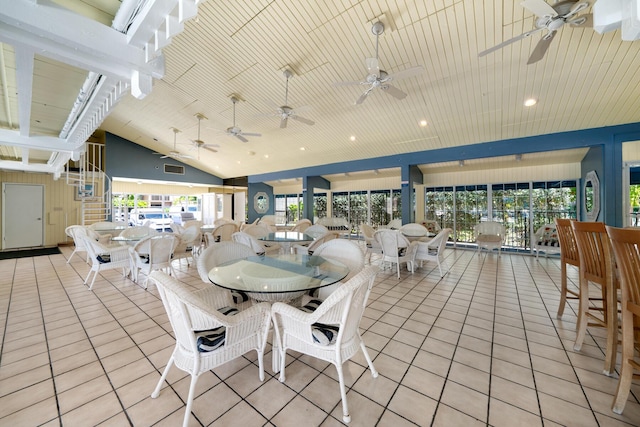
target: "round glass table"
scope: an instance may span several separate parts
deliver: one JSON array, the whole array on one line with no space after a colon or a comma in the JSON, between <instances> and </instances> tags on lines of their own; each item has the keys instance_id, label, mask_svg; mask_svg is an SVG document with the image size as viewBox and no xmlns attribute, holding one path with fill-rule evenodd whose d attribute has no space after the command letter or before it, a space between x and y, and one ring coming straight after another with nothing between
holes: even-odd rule
<instances>
[{"instance_id":1,"label":"round glass table","mask_svg":"<svg viewBox=\"0 0 640 427\"><path fill-rule=\"evenodd\" d=\"M253 256L223 264L210 270L208 277L212 283L226 289L244 292L252 298L259 301L286 301L291 302L302 297L305 293L337 282L344 278L349 272L349 267L337 261L326 259L322 257L302 254L294 255L286 254L273 257L259 256Z\"/></svg>"},{"instance_id":2,"label":"round glass table","mask_svg":"<svg viewBox=\"0 0 640 427\"><path fill-rule=\"evenodd\" d=\"M226 289L244 292L257 301L265 301L270 302L281 301L299 305L304 294L312 290L333 284L344 278L349 272L349 268L340 262L317 256L302 254L294 255L286 254L273 257L259 256L251 256L245 259L228 262L210 270L208 277L213 284ZM274 372L278 372L280 367L279 357L280 351L274 346L272 360L272 368Z\"/></svg>"},{"instance_id":3,"label":"round glass table","mask_svg":"<svg viewBox=\"0 0 640 427\"><path fill-rule=\"evenodd\" d=\"M289 254L291 251L291 245L295 243L300 244L307 244L314 241L314 237L308 235L301 232L287 231L277 231L258 238L258 240L266 242L271 242L276 243L281 245L285 254Z\"/></svg>"}]
</instances>

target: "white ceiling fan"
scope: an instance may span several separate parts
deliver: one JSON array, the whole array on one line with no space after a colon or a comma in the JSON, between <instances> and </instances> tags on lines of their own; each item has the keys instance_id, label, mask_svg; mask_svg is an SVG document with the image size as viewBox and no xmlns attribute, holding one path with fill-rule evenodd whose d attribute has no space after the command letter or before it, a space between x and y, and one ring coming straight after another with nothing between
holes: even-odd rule
<instances>
[{"instance_id":1,"label":"white ceiling fan","mask_svg":"<svg viewBox=\"0 0 640 427\"><path fill-rule=\"evenodd\" d=\"M375 89L380 89L389 94L397 99L403 99L408 95L398 88L390 84L393 81L418 75L424 72L424 67L420 66L412 67L393 74L389 74L385 71L380 69L378 56L379 44L379 37L384 31L384 24L379 21L372 25L372 32L376 37L376 58L366 58L366 65L368 73L363 81L358 81L336 82L333 86L356 85L363 85L368 87L362 95L356 100L355 104L362 104L371 92Z\"/></svg>"},{"instance_id":2,"label":"white ceiling fan","mask_svg":"<svg viewBox=\"0 0 640 427\"><path fill-rule=\"evenodd\" d=\"M189 159L193 159L193 157L192 156L185 154L181 154L178 150L177 152L176 143L176 139L177 135L181 131L176 128L172 128L172 130L174 134L174 139L173 150L171 150L168 154L164 155L161 155L164 153L160 153L156 152L153 154L161 154L160 158Z\"/></svg>"},{"instance_id":3,"label":"white ceiling fan","mask_svg":"<svg viewBox=\"0 0 640 427\"><path fill-rule=\"evenodd\" d=\"M217 144L213 144L205 143L200 137L200 128L202 119L208 119L200 113L196 113L196 117L198 120L198 134L197 139L191 140L192 146L198 150L198 161L200 157L200 148L202 148L215 153L218 151L214 148L217 148L220 146Z\"/></svg>"},{"instance_id":4,"label":"white ceiling fan","mask_svg":"<svg viewBox=\"0 0 640 427\"><path fill-rule=\"evenodd\" d=\"M225 131L227 135L235 137L243 142L248 142L248 139L244 136L253 136L258 137L263 136L259 133L249 132L243 132L240 128L236 126L236 105L239 101L238 97L233 94L230 98L233 104L233 123L232 127L227 128Z\"/></svg>"},{"instance_id":5,"label":"white ceiling fan","mask_svg":"<svg viewBox=\"0 0 640 427\"><path fill-rule=\"evenodd\" d=\"M288 105L288 89L289 79L295 74L289 69L284 69L283 74L286 80L285 100L283 106L278 106L272 101L268 101L277 109L277 113L270 113L266 115L280 117L280 128L286 128L289 118L308 125L314 125L315 122L306 118L299 116L298 113L312 108L308 106L304 106L294 109Z\"/></svg>"},{"instance_id":6,"label":"white ceiling fan","mask_svg":"<svg viewBox=\"0 0 640 427\"><path fill-rule=\"evenodd\" d=\"M515 42L528 37L540 31L546 30L547 32L539 41L529 58L527 64L532 64L542 59L546 53L558 30L567 23L573 27L593 27L593 17L591 13L575 17L579 12L589 7L590 3L587 1L581 1L571 0L559 1L553 5L548 4L543 0L525 0L520 3L522 7L528 10L538 17L535 23L536 28L520 35L505 41L491 48L479 53L479 57L495 51Z\"/></svg>"}]
</instances>

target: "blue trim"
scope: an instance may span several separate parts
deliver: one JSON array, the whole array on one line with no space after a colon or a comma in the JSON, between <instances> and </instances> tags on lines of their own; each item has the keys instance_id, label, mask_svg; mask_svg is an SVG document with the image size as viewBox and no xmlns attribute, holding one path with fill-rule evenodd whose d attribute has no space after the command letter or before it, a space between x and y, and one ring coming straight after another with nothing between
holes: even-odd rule
<instances>
[{"instance_id":1,"label":"blue trim","mask_svg":"<svg viewBox=\"0 0 640 427\"><path fill-rule=\"evenodd\" d=\"M640 140L640 122L630 124L563 132L550 134L488 142L431 150L329 164L248 176L249 182L261 182L307 176L314 176L379 169L443 162L494 157L517 154L522 154L579 148L583 148L615 142L621 142L635 140Z\"/></svg>"}]
</instances>

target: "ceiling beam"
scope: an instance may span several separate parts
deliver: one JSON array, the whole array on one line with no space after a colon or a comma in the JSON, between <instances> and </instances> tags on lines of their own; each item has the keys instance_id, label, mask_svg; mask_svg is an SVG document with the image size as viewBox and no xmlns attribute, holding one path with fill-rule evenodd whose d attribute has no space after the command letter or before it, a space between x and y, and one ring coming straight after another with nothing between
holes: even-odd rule
<instances>
[{"instance_id":1,"label":"ceiling beam","mask_svg":"<svg viewBox=\"0 0 640 427\"><path fill-rule=\"evenodd\" d=\"M18 100L19 131L21 136L26 137L30 136L31 105L33 89L34 54L32 50L23 48L16 48L15 51L17 72L16 73Z\"/></svg>"},{"instance_id":2,"label":"ceiling beam","mask_svg":"<svg viewBox=\"0 0 640 427\"><path fill-rule=\"evenodd\" d=\"M84 141L76 145L70 144L67 140L49 136L32 136L28 137L22 136L17 130L0 129L0 144L4 145L21 147L38 150L57 152L72 153L79 150L84 150Z\"/></svg>"},{"instance_id":3,"label":"ceiling beam","mask_svg":"<svg viewBox=\"0 0 640 427\"><path fill-rule=\"evenodd\" d=\"M164 57L159 53L151 61L147 62L144 48L134 46L128 43L127 35L107 26L52 4L25 0L13 0L11 6L0 9L0 40L17 47L28 48L43 56L84 69L113 77L130 81L134 72L156 78L162 78L164 74Z\"/></svg>"}]
</instances>

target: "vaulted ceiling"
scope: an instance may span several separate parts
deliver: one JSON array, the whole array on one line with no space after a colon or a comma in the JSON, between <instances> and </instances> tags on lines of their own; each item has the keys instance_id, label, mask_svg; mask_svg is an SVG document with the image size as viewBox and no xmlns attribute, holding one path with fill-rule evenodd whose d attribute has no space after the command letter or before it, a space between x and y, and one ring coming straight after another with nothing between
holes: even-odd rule
<instances>
[{"instance_id":1,"label":"vaulted ceiling","mask_svg":"<svg viewBox=\"0 0 640 427\"><path fill-rule=\"evenodd\" d=\"M600 34L589 28L561 27L543 59L531 65L526 64L544 30L479 58L478 53L536 27L536 16L513 0L431 0L427 1L357 0L333 1L279 0L227 1L165 0L141 4L173 10L173 6L197 5L197 12L157 55L165 61L163 70L157 60L144 68L143 76L153 75L153 88L143 97L149 81L142 77L111 93L111 105L88 123L160 153L172 151L176 127L176 150L191 157L183 162L224 178L278 171L330 163L640 121L640 81L636 75L640 60L640 42L622 42L619 30ZM16 20L23 19L35 27L47 28L49 3L26 0L2 0L0 10L0 80L0 167L40 164L57 165L51 149L60 143L60 161L76 156L85 134L68 121L88 74L68 53L52 60L51 45L38 45L38 31L24 24L16 34ZM376 39L371 26L381 20L386 28L379 38L379 67L391 75L421 65L425 72L392 82L408 96L400 100L377 88L359 105L354 104L368 86L335 86L335 82L360 81L367 76L366 58L376 57ZM68 24L76 17L88 17L108 29L121 4L119 0L57 0L54 8L72 9ZM105 57L105 75L117 75L117 69L106 66L114 52L93 33L93 27L77 26L78 43L95 37L94 58ZM287 105L315 125L291 119L283 129L274 113L286 100L285 68L294 74L289 80ZM245 133L258 133L262 136L246 136L247 143L224 132L235 123L231 95L236 95L235 125ZM39 19L21 18L6 10L10 3L32 11ZM35 33L30 61L19 38ZM218 152L193 146L198 135L199 139ZM25 68L33 77L31 86L21 81ZM533 108L522 105L530 96L539 100ZM577 149L573 155L577 161L584 152ZM199 131L197 113L204 116ZM30 95L19 88L32 88Z\"/></svg>"}]
</instances>

